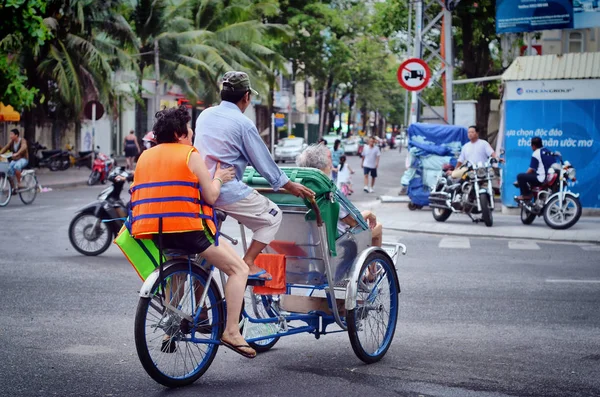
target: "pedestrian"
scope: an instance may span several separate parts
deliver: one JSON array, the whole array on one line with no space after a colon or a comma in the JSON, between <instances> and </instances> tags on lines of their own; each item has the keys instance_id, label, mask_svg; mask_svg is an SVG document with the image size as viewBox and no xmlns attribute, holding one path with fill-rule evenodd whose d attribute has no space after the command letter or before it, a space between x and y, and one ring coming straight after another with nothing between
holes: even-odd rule
<instances>
[{"instance_id":1,"label":"pedestrian","mask_svg":"<svg viewBox=\"0 0 600 397\"><path fill-rule=\"evenodd\" d=\"M363 150L362 154L361 167L363 167L364 175L364 191L368 193L373 193L375 181L377 177L377 170L381 153L380 149L375 143L375 138L370 136L368 145ZM368 179L370 173L371 177L371 185L369 188L369 177Z\"/></svg>"},{"instance_id":2,"label":"pedestrian","mask_svg":"<svg viewBox=\"0 0 600 397\"><path fill-rule=\"evenodd\" d=\"M321 137L320 139L319 137L318 144L322 145L327 146L327 140L325 140L325 139Z\"/></svg>"},{"instance_id":3,"label":"pedestrian","mask_svg":"<svg viewBox=\"0 0 600 397\"><path fill-rule=\"evenodd\" d=\"M125 137L124 142L124 149L126 160L127 165L127 169L133 169L134 161L137 156L141 153L141 150L136 136L135 135L134 130L130 130L130 133Z\"/></svg>"},{"instance_id":4,"label":"pedestrian","mask_svg":"<svg viewBox=\"0 0 600 397\"><path fill-rule=\"evenodd\" d=\"M340 157L344 155L344 151L340 149L341 141L340 139L336 139L334 143L333 150L331 151L332 165L332 180L336 183L337 183L338 171L338 167L340 163Z\"/></svg>"},{"instance_id":5,"label":"pedestrian","mask_svg":"<svg viewBox=\"0 0 600 397\"><path fill-rule=\"evenodd\" d=\"M337 185L338 189L348 196L352 194L353 192L351 180L351 174L354 174L354 172L350 166L346 162L346 156L342 155L340 158L338 170Z\"/></svg>"},{"instance_id":6,"label":"pedestrian","mask_svg":"<svg viewBox=\"0 0 600 397\"><path fill-rule=\"evenodd\" d=\"M270 242L274 240L282 220L282 211L275 203L248 186L242 181L245 169L249 165L254 167L276 191L281 188L298 197L310 199L314 197L314 192L299 183L290 181L284 172L277 166L252 121L243 114L251 102L251 95L258 95L251 87L248 75L242 72L230 71L223 76L220 105L205 109L199 116L196 123L196 140L195 145L204 159L211 175L220 161L222 167L234 167L236 176L233 180L223 185L220 195L215 204L215 208L221 209L245 226L253 231L253 240L245 254L244 259L250 270L250 278L270 279L270 275L264 270L255 265L255 259Z\"/></svg>"}]
</instances>

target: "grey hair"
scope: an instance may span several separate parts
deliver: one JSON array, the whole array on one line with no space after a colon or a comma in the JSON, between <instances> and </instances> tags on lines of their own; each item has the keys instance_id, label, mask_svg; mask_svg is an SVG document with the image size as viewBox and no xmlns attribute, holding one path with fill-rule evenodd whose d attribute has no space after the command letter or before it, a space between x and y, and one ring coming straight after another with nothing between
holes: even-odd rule
<instances>
[{"instance_id":1,"label":"grey hair","mask_svg":"<svg viewBox=\"0 0 600 397\"><path fill-rule=\"evenodd\" d=\"M315 168L321 170L325 169L330 163L328 156L329 149L324 145L312 144L305 149L301 154L297 156L296 163L298 167L306 167Z\"/></svg>"}]
</instances>

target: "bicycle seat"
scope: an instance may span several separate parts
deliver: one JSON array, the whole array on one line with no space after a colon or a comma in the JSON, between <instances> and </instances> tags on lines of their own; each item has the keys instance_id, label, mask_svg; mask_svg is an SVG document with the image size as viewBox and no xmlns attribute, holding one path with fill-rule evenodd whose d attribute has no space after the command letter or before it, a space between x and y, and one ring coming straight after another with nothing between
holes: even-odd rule
<instances>
[{"instance_id":1,"label":"bicycle seat","mask_svg":"<svg viewBox=\"0 0 600 397\"><path fill-rule=\"evenodd\" d=\"M216 209L215 210L216 216L220 224L221 223L225 221L227 217L227 213L226 213L223 211Z\"/></svg>"}]
</instances>

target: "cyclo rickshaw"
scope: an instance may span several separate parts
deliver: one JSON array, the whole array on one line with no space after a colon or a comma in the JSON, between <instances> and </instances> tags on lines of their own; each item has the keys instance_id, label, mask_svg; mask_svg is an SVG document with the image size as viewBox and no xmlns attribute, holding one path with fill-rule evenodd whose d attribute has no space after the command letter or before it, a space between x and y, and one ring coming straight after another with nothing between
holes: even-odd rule
<instances>
[{"instance_id":1,"label":"cyclo rickshaw","mask_svg":"<svg viewBox=\"0 0 600 397\"><path fill-rule=\"evenodd\" d=\"M281 168L291 180L300 183L315 191L315 200L305 201L282 190L273 191L265 180L252 168L247 168L243 181L276 203L283 212L283 220L275 241L265 248L264 258L275 258L277 266L285 266L283 284L270 289L264 282L250 281L245 294L244 308L240 316L243 335L250 346L260 353L271 349L281 337L302 333L311 333L318 339L322 335L347 331L354 353L365 363L376 363L386 354L394 336L398 314L399 282L395 263L400 253L405 254L407 249L402 243L382 244L385 248L371 246L371 231L359 212L336 188L332 181L319 170L307 168ZM222 290L226 277L220 272L220 286L214 267L200 256L185 252L169 252L159 253L160 262L152 273L148 275L140 291L140 298L135 319L135 340L137 352L143 367L154 380L168 387L178 387L193 383L209 368L217 352L225 321L226 304ZM337 230L339 206L344 206L359 224L338 237ZM245 228L240 225L242 245L247 250ZM175 348L165 351L165 340L174 341ZM227 215L216 211L220 227ZM220 237L229 239L235 245L238 241L221 233ZM163 255L172 258L163 263ZM335 323L340 329L330 329ZM271 268L274 279L276 272Z\"/></svg>"}]
</instances>

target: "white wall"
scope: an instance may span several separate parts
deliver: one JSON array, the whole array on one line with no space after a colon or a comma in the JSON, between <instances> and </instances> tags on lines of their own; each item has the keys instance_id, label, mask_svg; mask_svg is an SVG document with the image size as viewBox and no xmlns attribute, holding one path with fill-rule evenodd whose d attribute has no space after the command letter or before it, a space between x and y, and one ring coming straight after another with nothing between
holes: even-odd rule
<instances>
[{"instance_id":1,"label":"white wall","mask_svg":"<svg viewBox=\"0 0 600 397\"><path fill-rule=\"evenodd\" d=\"M110 156L111 152L111 128L110 121L106 114L101 119L96 121L95 126L95 145L100 147L100 152ZM81 142L80 149L82 151L87 151L92 150L92 121L87 120L81 124L80 141Z\"/></svg>"}]
</instances>

